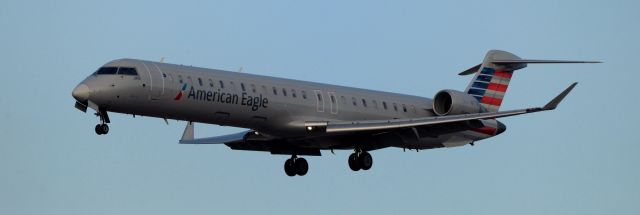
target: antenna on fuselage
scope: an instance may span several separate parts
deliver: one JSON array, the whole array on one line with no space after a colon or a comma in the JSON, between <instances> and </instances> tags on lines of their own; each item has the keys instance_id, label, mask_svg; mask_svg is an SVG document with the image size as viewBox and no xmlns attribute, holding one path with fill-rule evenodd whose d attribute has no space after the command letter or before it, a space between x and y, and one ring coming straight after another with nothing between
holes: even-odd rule
<instances>
[{"instance_id":1,"label":"antenna on fuselage","mask_svg":"<svg viewBox=\"0 0 640 215\"><path fill-rule=\"evenodd\" d=\"M161 57L160 61L158 62L163 63L164 63L164 61L165 57Z\"/></svg>"},{"instance_id":2,"label":"antenna on fuselage","mask_svg":"<svg viewBox=\"0 0 640 215\"><path fill-rule=\"evenodd\" d=\"M242 73L243 71L243 66L242 66L238 69L238 73Z\"/></svg>"}]
</instances>

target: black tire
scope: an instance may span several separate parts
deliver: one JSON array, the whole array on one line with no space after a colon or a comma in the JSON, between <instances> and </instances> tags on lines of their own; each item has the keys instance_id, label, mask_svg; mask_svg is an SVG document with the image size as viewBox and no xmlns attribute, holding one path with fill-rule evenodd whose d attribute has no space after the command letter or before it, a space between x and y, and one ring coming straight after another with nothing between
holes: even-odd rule
<instances>
[{"instance_id":1,"label":"black tire","mask_svg":"<svg viewBox=\"0 0 640 215\"><path fill-rule=\"evenodd\" d=\"M99 125L98 123L95 127L95 131L97 135L101 135L103 134L102 131L100 123Z\"/></svg>"},{"instance_id":2,"label":"black tire","mask_svg":"<svg viewBox=\"0 0 640 215\"><path fill-rule=\"evenodd\" d=\"M106 124L102 124L101 126L100 124L101 133L104 134L108 134L109 130L109 126Z\"/></svg>"},{"instance_id":3,"label":"black tire","mask_svg":"<svg viewBox=\"0 0 640 215\"><path fill-rule=\"evenodd\" d=\"M362 169L363 170L368 170L372 167L373 161L372 156L368 153L366 152L362 152L364 153L361 153L358 159L360 166Z\"/></svg>"},{"instance_id":4,"label":"black tire","mask_svg":"<svg viewBox=\"0 0 640 215\"><path fill-rule=\"evenodd\" d=\"M361 169L360 164L358 157L356 153L352 153L349 157L348 159L348 163L351 170L355 171L359 171Z\"/></svg>"},{"instance_id":5,"label":"black tire","mask_svg":"<svg viewBox=\"0 0 640 215\"><path fill-rule=\"evenodd\" d=\"M295 176L296 174L294 166L295 164L293 160L294 159L287 159L284 164L284 168L286 175L290 176L291 177Z\"/></svg>"},{"instance_id":6,"label":"black tire","mask_svg":"<svg viewBox=\"0 0 640 215\"><path fill-rule=\"evenodd\" d=\"M305 158L297 158L294 163L296 172L299 176L303 176L307 174L309 168L308 163Z\"/></svg>"}]
</instances>

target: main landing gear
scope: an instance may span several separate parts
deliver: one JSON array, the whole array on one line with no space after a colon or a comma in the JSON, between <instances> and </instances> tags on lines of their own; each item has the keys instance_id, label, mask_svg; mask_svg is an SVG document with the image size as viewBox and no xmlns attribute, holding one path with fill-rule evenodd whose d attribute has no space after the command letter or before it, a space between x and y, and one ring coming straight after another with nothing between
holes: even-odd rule
<instances>
[{"instance_id":1,"label":"main landing gear","mask_svg":"<svg viewBox=\"0 0 640 215\"><path fill-rule=\"evenodd\" d=\"M109 126L106 124L111 122L110 121L107 113L107 111L103 110L102 110L95 114L100 117L100 124L98 124L95 126L95 130L96 134L101 135L107 134L109 131Z\"/></svg>"},{"instance_id":2,"label":"main landing gear","mask_svg":"<svg viewBox=\"0 0 640 215\"><path fill-rule=\"evenodd\" d=\"M355 171L364 170L368 170L372 167L373 161L372 157L368 152L360 150L355 150L357 151L353 153L349 156L348 161L349 166L351 170Z\"/></svg>"},{"instance_id":3,"label":"main landing gear","mask_svg":"<svg viewBox=\"0 0 640 215\"><path fill-rule=\"evenodd\" d=\"M102 124L98 124L95 126L95 130L96 134L100 135L107 134L109 130L109 126L106 124L104 124L100 123Z\"/></svg>"},{"instance_id":4,"label":"main landing gear","mask_svg":"<svg viewBox=\"0 0 640 215\"><path fill-rule=\"evenodd\" d=\"M303 158L299 158L295 155L291 155L293 156L289 159L287 159L284 165L284 169L286 174L291 177L296 176L294 175L304 176L308 171L308 162Z\"/></svg>"}]
</instances>

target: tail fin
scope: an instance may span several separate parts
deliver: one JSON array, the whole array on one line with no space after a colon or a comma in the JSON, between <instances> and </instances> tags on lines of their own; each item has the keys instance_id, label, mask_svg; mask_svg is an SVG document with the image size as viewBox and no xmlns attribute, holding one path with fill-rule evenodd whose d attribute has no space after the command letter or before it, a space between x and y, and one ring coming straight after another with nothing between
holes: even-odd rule
<instances>
[{"instance_id":1,"label":"tail fin","mask_svg":"<svg viewBox=\"0 0 640 215\"><path fill-rule=\"evenodd\" d=\"M472 95L490 112L494 112L498 111L508 87L514 71L518 69L524 68L526 64L519 67L508 67L493 63L494 60L498 59L505 60L505 59L512 60L522 60L517 56L507 52L496 50L490 50L485 56L483 63L479 65L476 71L465 71L476 73L470 84L466 88L465 92Z\"/></svg>"},{"instance_id":2,"label":"tail fin","mask_svg":"<svg viewBox=\"0 0 640 215\"><path fill-rule=\"evenodd\" d=\"M525 60L511 53L498 50L491 50L486 54L482 63L471 68L458 75L468 75L476 73L474 77L467 87L465 92L475 97L488 112L497 112L501 105L514 71L524 68L529 64L534 63L600 63L596 61L571 61L549 60Z\"/></svg>"}]
</instances>

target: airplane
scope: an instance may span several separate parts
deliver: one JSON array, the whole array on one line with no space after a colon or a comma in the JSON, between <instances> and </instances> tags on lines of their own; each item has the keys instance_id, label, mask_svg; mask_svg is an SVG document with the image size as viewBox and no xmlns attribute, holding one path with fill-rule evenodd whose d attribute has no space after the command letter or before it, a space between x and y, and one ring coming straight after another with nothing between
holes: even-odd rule
<instances>
[{"instance_id":1,"label":"airplane","mask_svg":"<svg viewBox=\"0 0 640 215\"><path fill-rule=\"evenodd\" d=\"M594 61L527 60L505 51L489 50L482 62L460 73L461 76L475 75L464 91L445 89L436 93L433 99L409 95L235 72L132 59L118 59L106 63L76 86L72 92L76 108L84 112L89 108L94 109L101 122L95 126L95 132L100 136L108 133L110 120L108 112L136 115L179 120L187 123L179 144L224 144L234 150L262 151L277 155L292 156L284 162L284 170L287 176L306 175L309 168L308 162L302 156L321 156L321 150L353 150L348 159L348 165L352 171L368 170L373 166L373 160L370 151L391 147L413 150L420 150L447 147L459 147L502 134L507 128L498 118L554 110L578 83L573 83L544 106L504 111L500 108L514 71L524 68L529 64L556 63L601 63ZM214 137L194 138L194 126L195 122L245 128L242 132Z\"/></svg>"}]
</instances>

